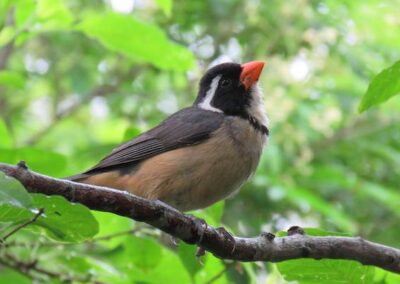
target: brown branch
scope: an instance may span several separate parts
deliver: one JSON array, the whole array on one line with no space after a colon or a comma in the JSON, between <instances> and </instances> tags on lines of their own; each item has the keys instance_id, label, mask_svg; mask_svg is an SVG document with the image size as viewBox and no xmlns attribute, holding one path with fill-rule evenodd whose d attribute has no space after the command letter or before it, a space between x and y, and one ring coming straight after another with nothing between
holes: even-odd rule
<instances>
[{"instance_id":1,"label":"brown branch","mask_svg":"<svg viewBox=\"0 0 400 284\"><path fill-rule=\"evenodd\" d=\"M258 237L250 238L234 237L234 243L232 237L221 231L209 226L199 226L199 220L182 213L160 201L151 201L125 192L103 187L81 184L65 180L62 180L39 174L29 170L22 164L15 166L0 163L0 171L20 181L29 192L51 195L61 195L73 202L78 202L94 210L109 212L147 223L189 244L196 244L220 258L241 261L263 261L278 262L293 259L303 258L324 259L339 259L354 260L366 265L373 265L393 272L400 273L400 250L365 240L361 238L331 236L323 237L307 236L297 233L287 237L280 237L274 238L272 234L262 234Z\"/></svg>"}]
</instances>

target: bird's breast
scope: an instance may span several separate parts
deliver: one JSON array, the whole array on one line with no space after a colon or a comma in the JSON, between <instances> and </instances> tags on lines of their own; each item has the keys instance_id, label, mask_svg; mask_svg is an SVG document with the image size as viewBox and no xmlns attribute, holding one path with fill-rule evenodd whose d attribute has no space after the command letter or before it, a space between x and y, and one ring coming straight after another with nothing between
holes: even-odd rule
<instances>
[{"instance_id":1,"label":"bird's breast","mask_svg":"<svg viewBox=\"0 0 400 284\"><path fill-rule=\"evenodd\" d=\"M206 207L218 201L227 197L237 190L251 175L257 167L266 137L256 130L244 119L233 117L227 117L220 128L213 133L209 139L198 144L166 152L145 160L131 173L120 175L116 172L105 174L114 176L102 176L107 180L114 180L114 184L102 184L129 191L137 195L150 199L159 199L183 211L193 210ZM101 183L100 179L97 183Z\"/></svg>"},{"instance_id":2,"label":"bird's breast","mask_svg":"<svg viewBox=\"0 0 400 284\"><path fill-rule=\"evenodd\" d=\"M167 152L144 161L134 176L135 184L131 189L148 198L162 200L179 209L184 211L206 207L230 195L242 185L256 169L262 150L265 137L251 127L247 121L239 118L229 118L223 124L221 128L214 132L208 140L200 144Z\"/></svg>"}]
</instances>

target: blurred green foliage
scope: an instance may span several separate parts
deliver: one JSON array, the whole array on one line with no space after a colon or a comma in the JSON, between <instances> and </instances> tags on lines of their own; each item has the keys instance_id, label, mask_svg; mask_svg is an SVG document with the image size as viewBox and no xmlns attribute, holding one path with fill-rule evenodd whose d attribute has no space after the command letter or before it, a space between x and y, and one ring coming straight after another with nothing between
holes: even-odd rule
<instances>
[{"instance_id":1,"label":"blurred green foliage","mask_svg":"<svg viewBox=\"0 0 400 284\"><path fill-rule=\"evenodd\" d=\"M1 0L0 8L0 161L11 163L23 160L34 170L60 178L87 169L119 143L154 126L171 113L191 103L195 99L198 80L209 65L229 60L240 62L264 59L267 63L261 82L270 119L271 136L256 174L236 196L205 210L193 213L215 226L225 225L237 235L253 236L263 231L275 232L296 225L349 233L394 246L399 246L400 188L400 103L399 94L400 22L400 1L323 1L224 0L220 1L142 0L77 1L73 0ZM301 283L400 283L398 275L348 261L295 260L277 264L223 262L208 254L199 263L194 256L196 247L180 244L175 250L159 244L159 233L148 227L111 214L92 212L80 205L70 204L62 198L28 194L13 180L0 176L0 233L2 237L37 214L38 208L45 208L45 213L35 222L7 239L8 246L0 248L0 283L59 283L64 282L123 283L282 283L295 280ZM35 264L23 270L16 260ZM357 112L379 104L388 101L361 114Z\"/></svg>"}]
</instances>

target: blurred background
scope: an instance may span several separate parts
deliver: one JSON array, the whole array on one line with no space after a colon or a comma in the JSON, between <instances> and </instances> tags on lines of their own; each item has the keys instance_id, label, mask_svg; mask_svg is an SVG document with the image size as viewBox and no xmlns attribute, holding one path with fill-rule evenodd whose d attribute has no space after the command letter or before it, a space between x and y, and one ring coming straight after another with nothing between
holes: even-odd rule
<instances>
[{"instance_id":1,"label":"blurred background","mask_svg":"<svg viewBox=\"0 0 400 284\"><path fill-rule=\"evenodd\" d=\"M156 125L164 118L194 101L200 76L211 66L226 61L243 62L262 59L266 64L260 83L264 91L266 107L270 120L271 135L256 174L237 195L206 210L194 213L214 225L223 225L239 236L256 236L262 231L277 232L295 225L360 236L392 246L400 246L400 97L395 97L381 106L360 114L357 109L372 77L400 58L400 1L311 1L223 0L219 1L145 0L64 1L58 0L2 0L0 6L0 161L14 163L23 158L34 171L58 177L74 174L91 166L118 144ZM182 244L175 252L157 243L157 233L120 217L93 212L100 225L100 237L135 228L135 235L128 234L94 243L69 246L60 243L56 248L37 246L45 265L79 274L91 271L106 283L205 283L283 283L292 279L307 283L289 275L296 269L262 263L250 264L225 263L207 254L202 267L193 256L195 248ZM28 234L30 241L39 243L44 237L37 232ZM79 258L76 270L65 263ZM342 283L368 283L352 279Z\"/></svg>"}]
</instances>

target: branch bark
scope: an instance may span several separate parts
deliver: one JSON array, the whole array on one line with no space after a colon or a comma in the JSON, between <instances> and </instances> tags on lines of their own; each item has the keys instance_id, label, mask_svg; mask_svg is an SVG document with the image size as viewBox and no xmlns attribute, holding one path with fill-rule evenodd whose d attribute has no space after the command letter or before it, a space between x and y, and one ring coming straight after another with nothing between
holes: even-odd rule
<instances>
[{"instance_id":1,"label":"branch bark","mask_svg":"<svg viewBox=\"0 0 400 284\"><path fill-rule=\"evenodd\" d=\"M393 272L400 273L400 250L372 242L356 237L339 237L335 236L319 237L302 235L299 229L290 232L291 236L274 238L273 234L263 233L257 237L251 238L231 237L222 231L209 226L202 226L200 220L184 214L162 202L149 200L121 191L114 189L77 183L54 178L36 173L27 169L24 163L14 166L0 163L0 171L20 181L29 192L50 195L61 195L72 202L77 202L85 205L90 209L108 212L127 217L138 221L145 222L189 244L195 244L221 258L242 261L261 261L278 262L293 259L305 258L322 259L337 259L354 260L366 265L373 265Z\"/></svg>"}]
</instances>

